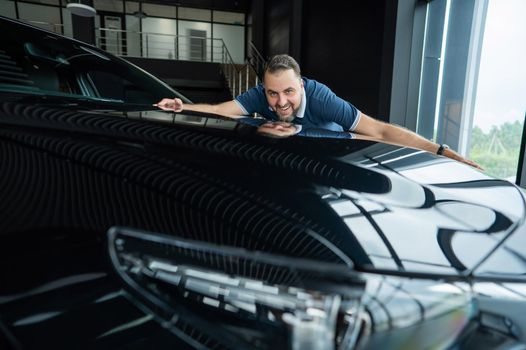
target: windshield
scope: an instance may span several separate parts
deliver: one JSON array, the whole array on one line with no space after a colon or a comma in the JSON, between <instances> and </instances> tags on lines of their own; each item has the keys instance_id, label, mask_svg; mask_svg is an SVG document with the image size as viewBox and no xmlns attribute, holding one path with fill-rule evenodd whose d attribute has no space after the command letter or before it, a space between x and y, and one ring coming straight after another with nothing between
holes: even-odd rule
<instances>
[{"instance_id":1,"label":"windshield","mask_svg":"<svg viewBox=\"0 0 526 350\"><path fill-rule=\"evenodd\" d=\"M31 95L42 95L109 100L115 102L151 105L166 96L177 96L188 102L186 98L156 78L130 63L89 45L0 17L0 25L2 34L0 52L0 91L18 92Z\"/></svg>"}]
</instances>

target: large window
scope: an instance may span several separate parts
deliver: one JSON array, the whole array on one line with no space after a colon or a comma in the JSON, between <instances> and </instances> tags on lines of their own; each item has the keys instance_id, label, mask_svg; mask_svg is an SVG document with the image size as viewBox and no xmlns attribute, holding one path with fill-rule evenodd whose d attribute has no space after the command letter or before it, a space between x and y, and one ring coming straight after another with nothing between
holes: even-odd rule
<instances>
[{"instance_id":1,"label":"large window","mask_svg":"<svg viewBox=\"0 0 526 350\"><path fill-rule=\"evenodd\" d=\"M488 174L501 178L505 178L513 181L516 173L524 118L526 111L526 66L523 61L526 54L526 22L523 17L526 12L526 2L522 0L433 0L426 5L423 28L414 28L423 32L422 54L415 66L419 68L417 118L416 129L420 134L441 143L446 143L482 165Z\"/></svg>"},{"instance_id":2,"label":"large window","mask_svg":"<svg viewBox=\"0 0 526 350\"><path fill-rule=\"evenodd\" d=\"M478 81L476 88L472 134L469 150L471 157L482 165L493 175L505 178L513 178L516 173L518 157L526 108L526 65L524 61L526 54L526 0L490 0L488 6L480 62Z\"/></svg>"}]
</instances>

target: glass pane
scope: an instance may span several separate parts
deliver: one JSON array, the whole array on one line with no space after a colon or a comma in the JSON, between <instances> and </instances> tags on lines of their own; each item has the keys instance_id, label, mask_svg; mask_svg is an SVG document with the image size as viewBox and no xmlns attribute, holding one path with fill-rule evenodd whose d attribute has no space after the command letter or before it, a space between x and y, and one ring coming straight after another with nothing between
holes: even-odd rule
<instances>
[{"instance_id":1,"label":"glass pane","mask_svg":"<svg viewBox=\"0 0 526 350\"><path fill-rule=\"evenodd\" d=\"M115 12L122 13L123 11L123 1L119 0L94 0L93 5L97 11Z\"/></svg>"},{"instance_id":2,"label":"glass pane","mask_svg":"<svg viewBox=\"0 0 526 350\"><path fill-rule=\"evenodd\" d=\"M62 11L63 27L63 35L73 38L72 20L72 16L70 11L66 8L62 8L61 11Z\"/></svg>"},{"instance_id":3,"label":"glass pane","mask_svg":"<svg viewBox=\"0 0 526 350\"><path fill-rule=\"evenodd\" d=\"M60 4L59 0L25 0L23 1L29 2L45 4L56 5L60 5Z\"/></svg>"},{"instance_id":4,"label":"glass pane","mask_svg":"<svg viewBox=\"0 0 526 350\"><path fill-rule=\"evenodd\" d=\"M29 22L34 25L50 31L52 31L61 34L62 32L62 26L60 22L60 8L51 6L39 5L35 4L23 3L19 2L18 5L19 15L19 19Z\"/></svg>"},{"instance_id":5,"label":"glass pane","mask_svg":"<svg viewBox=\"0 0 526 350\"><path fill-rule=\"evenodd\" d=\"M483 166L487 173L500 178L504 178L514 181L516 173L522 132L522 127L526 110L526 66L523 61L526 54L526 23L523 18L526 11L526 2L522 0L491 0L488 7L481 55L476 97L470 153L470 157Z\"/></svg>"},{"instance_id":6,"label":"glass pane","mask_svg":"<svg viewBox=\"0 0 526 350\"><path fill-rule=\"evenodd\" d=\"M132 14L135 12L139 11L140 7L139 8L139 3L137 2L130 1L126 1L125 5L126 11L126 13Z\"/></svg>"},{"instance_id":7,"label":"glass pane","mask_svg":"<svg viewBox=\"0 0 526 350\"><path fill-rule=\"evenodd\" d=\"M194 20L201 21L211 21L211 10L197 9L193 8L179 7L178 10L178 14L179 18L184 19Z\"/></svg>"},{"instance_id":8,"label":"glass pane","mask_svg":"<svg viewBox=\"0 0 526 350\"><path fill-rule=\"evenodd\" d=\"M245 14L243 13L230 12L222 11L213 11L213 20L214 22L218 22L232 24L236 24L241 25L245 24Z\"/></svg>"},{"instance_id":9,"label":"glass pane","mask_svg":"<svg viewBox=\"0 0 526 350\"><path fill-rule=\"evenodd\" d=\"M244 54L245 50L244 46L245 42L244 37L245 32L244 27L232 25L214 24L213 27L213 31L214 39L222 39L234 62L241 64L244 62ZM220 40L214 40L214 61L220 61L222 56L222 44Z\"/></svg>"},{"instance_id":10,"label":"glass pane","mask_svg":"<svg viewBox=\"0 0 526 350\"><path fill-rule=\"evenodd\" d=\"M4 1L0 2L0 13L4 16L12 18L16 18L15 4L14 1Z\"/></svg>"},{"instance_id":11,"label":"glass pane","mask_svg":"<svg viewBox=\"0 0 526 350\"><path fill-rule=\"evenodd\" d=\"M175 18L176 16L176 6L169 6L153 4L144 3L143 2L142 7L143 12L145 12L147 16L152 16L161 17L168 18L166 17Z\"/></svg>"},{"instance_id":12,"label":"glass pane","mask_svg":"<svg viewBox=\"0 0 526 350\"><path fill-rule=\"evenodd\" d=\"M126 15L126 31L127 29L126 38L126 52L128 56L141 57L141 43L140 24L141 20L137 17L129 15Z\"/></svg>"},{"instance_id":13,"label":"glass pane","mask_svg":"<svg viewBox=\"0 0 526 350\"><path fill-rule=\"evenodd\" d=\"M176 44L177 25L175 20L171 19L155 18L149 17L142 19L142 53L144 57L155 58L173 59L177 57Z\"/></svg>"},{"instance_id":14,"label":"glass pane","mask_svg":"<svg viewBox=\"0 0 526 350\"><path fill-rule=\"evenodd\" d=\"M179 40L178 44L179 54L179 59L183 60L198 61L211 61L211 59L214 48L211 47L211 24L209 23L185 21L179 21Z\"/></svg>"},{"instance_id":15,"label":"glass pane","mask_svg":"<svg viewBox=\"0 0 526 350\"><path fill-rule=\"evenodd\" d=\"M119 56L123 54L123 34L121 30L122 26L122 21L120 17L116 16L111 16L105 15L104 17L105 29L103 33L104 43L103 49L115 55L119 55Z\"/></svg>"}]
</instances>

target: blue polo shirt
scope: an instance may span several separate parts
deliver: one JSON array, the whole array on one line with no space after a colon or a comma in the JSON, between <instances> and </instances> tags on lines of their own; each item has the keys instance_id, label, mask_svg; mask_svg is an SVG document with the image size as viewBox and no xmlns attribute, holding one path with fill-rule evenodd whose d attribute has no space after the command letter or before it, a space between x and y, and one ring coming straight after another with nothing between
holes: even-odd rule
<instances>
[{"instance_id":1,"label":"blue polo shirt","mask_svg":"<svg viewBox=\"0 0 526 350\"><path fill-rule=\"evenodd\" d=\"M305 128L315 128L336 131L350 131L354 130L360 118L361 113L357 108L350 103L340 98L325 85L314 80L310 80L306 78L302 78L304 83L304 94L297 114L292 122L301 125ZM259 113L267 119L276 121L280 119L268 104L263 85L259 85L236 97L236 101L245 114Z\"/></svg>"}]
</instances>

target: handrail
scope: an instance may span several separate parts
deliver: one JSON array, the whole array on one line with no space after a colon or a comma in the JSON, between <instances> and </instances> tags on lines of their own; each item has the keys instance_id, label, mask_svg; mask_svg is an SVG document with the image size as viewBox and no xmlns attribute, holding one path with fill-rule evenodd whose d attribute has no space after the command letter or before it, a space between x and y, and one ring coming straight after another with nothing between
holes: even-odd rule
<instances>
[{"instance_id":1,"label":"handrail","mask_svg":"<svg viewBox=\"0 0 526 350\"><path fill-rule=\"evenodd\" d=\"M235 63L223 40L224 39L150 32L144 32L105 28L97 28L97 47L121 56L138 56L148 58L154 58L212 62L220 62L221 70L232 96L235 96L258 84L261 79L252 64L247 63L240 65ZM138 38L137 42L129 42L132 37Z\"/></svg>"},{"instance_id":2,"label":"handrail","mask_svg":"<svg viewBox=\"0 0 526 350\"><path fill-rule=\"evenodd\" d=\"M264 63L263 57L250 41L248 51L255 53L256 59L247 60L241 66L235 63L222 38L215 38L136 31L107 28L95 28L96 36L96 46L113 54L120 56L169 59L211 62L219 62L224 78L233 97L258 84L261 79L262 68ZM39 25L52 25L56 33L56 27L63 27L63 24L33 21L28 22ZM159 39L164 40L152 40L152 37ZM194 43L189 42L194 39Z\"/></svg>"},{"instance_id":3,"label":"handrail","mask_svg":"<svg viewBox=\"0 0 526 350\"><path fill-rule=\"evenodd\" d=\"M256 73L259 79L263 79L264 67L266 61L263 56L256 47L253 43L251 40L247 51L247 60L251 66L252 66Z\"/></svg>"},{"instance_id":4,"label":"handrail","mask_svg":"<svg viewBox=\"0 0 526 350\"><path fill-rule=\"evenodd\" d=\"M64 25L60 23L45 22L43 21L26 20L25 22L42 28L42 25L52 27L52 31L55 33L62 34L63 32ZM50 29L48 28L44 28L48 30Z\"/></svg>"},{"instance_id":5,"label":"handrail","mask_svg":"<svg viewBox=\"0 0 526 350\"><path fill-rule=\"evenodd\" d=\"M217 62L222 63L222 55L220 55L225 45L223 39L206 37L149 32L135 31L106 28L96 28L96 45L100 48L121 56L135 56L149 58L170 59L211 62Z\"/></svg>"}]
</instances>

